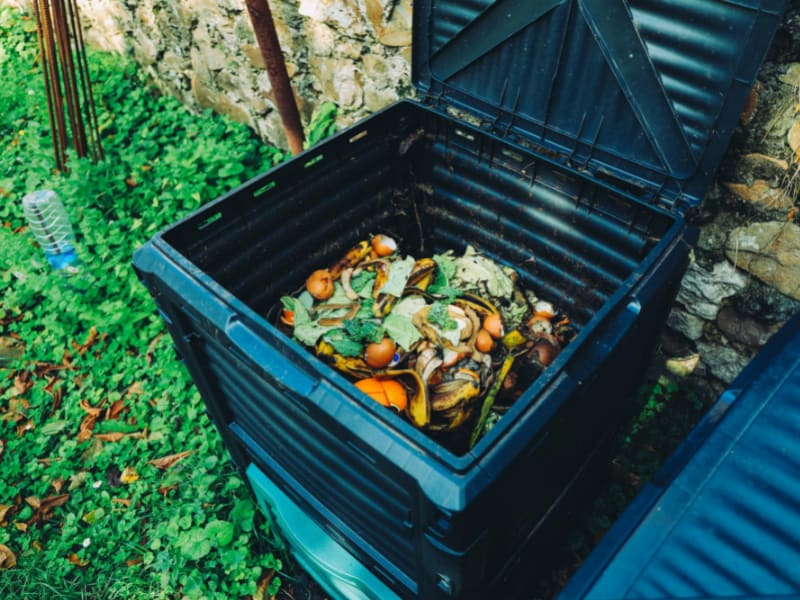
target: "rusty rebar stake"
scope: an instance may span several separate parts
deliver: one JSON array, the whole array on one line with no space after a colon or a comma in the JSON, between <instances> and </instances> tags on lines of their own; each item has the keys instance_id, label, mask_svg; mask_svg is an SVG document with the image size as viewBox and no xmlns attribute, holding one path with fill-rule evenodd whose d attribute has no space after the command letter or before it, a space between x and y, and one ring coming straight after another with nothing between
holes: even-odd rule
<instances>
[{"instance_id":1,"label":"rusty rebar stake","mask_svg":"<svg viewBox=\"0 0 800 600\"><path fill-rule=\"evenodd\" d=\"M281 117L291 152L295 155L303 151L304 135L294 95L286 68L269 5L267 0L245 0L257 41L265 61L268 75L272 88L275 103Z\"/></svg>"}]
</instances>

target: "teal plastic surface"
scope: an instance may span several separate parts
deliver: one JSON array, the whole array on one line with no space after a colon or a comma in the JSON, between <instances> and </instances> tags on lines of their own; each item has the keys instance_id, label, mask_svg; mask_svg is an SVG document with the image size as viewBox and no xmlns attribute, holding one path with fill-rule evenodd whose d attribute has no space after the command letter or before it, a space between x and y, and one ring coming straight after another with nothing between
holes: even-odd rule
<instances>
[{"instance_id":1,"label":"teal plastic surface","mask_svg":"<svg viewBox=\"0 0 800 600\"><path fill-rule=\"evenodd\" d=\"M330 536L281 491L260 469L251 464L247 469L246 473L261 508L281 532L296 560L325 590L333 600L401 600L390 589Z\"/></svg>"}]
</instances>

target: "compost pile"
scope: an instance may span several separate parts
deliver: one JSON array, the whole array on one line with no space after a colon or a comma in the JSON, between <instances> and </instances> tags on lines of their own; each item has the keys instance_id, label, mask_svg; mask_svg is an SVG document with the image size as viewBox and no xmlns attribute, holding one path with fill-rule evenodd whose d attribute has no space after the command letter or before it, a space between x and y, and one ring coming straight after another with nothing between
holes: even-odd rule
<instances>
[{"instance_id":1,"label":"compost pile","mask_svg":"<svg viewBox=\"0 0 800 600\"><path fill-rule=\"evenodd\" d=\"M469 248L459 257L451 251L419 259L401 253L394 239L381 233L357 244L332 266L310 273L302 290L281 298L282 309L276 321L280 328L355 383L357 387L380 404L394 410L453 452L463 453L478 441L577 333L569 319L548 302L519 285L517 273Z\"/></svg>"}]
</instances>

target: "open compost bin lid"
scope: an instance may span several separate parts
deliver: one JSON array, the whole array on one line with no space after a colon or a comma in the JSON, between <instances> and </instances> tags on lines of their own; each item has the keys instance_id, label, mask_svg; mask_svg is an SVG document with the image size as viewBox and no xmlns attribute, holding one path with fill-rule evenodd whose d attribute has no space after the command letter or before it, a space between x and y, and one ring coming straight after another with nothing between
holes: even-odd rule
<instances>
[{"instance_id":1,"label":"open compost bin lid","mask_svg":"<svg viewBox=\"0 0 800 600\"><path fill-rule=\"evenodd\" d=\"M413 82L429 101L466 110L480 117L513 142L531 144L567 164L626 187L642 188L641 196L679 207L698 204L722 157L787 2L783 0L425 0L416 0L414 9Z\"/></svg>"}]
</instances>

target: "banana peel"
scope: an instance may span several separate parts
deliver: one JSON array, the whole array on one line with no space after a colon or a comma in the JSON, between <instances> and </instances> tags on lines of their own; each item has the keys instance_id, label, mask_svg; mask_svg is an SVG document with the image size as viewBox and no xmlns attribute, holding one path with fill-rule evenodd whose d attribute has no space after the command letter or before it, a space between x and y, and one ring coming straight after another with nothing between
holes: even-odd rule
<instances>
[{"instance_id":1,"label":"banana peel","mask_svg":"<svg viewBox=\"0 0 800 600\"><path fill-rule=\"evenodd\" d=\"M365 241L361 241L355 246L346 252L342 258L329 268L329 271L334 280L337 280L341 275L343 271L349 268L353 268L363 261L371 252L371 246L369 242Z\"/></svg>"},{"instance_id":2,"label":"banana peel","mask_svg":"<svg viewBox=\"0 0 800 600\"><path fill-rule=\"evenodd\" d=\"M411 369L389 369L381 372L381 377L391 377L396 379L402 383L406 388L410 388L409 399L406 409L406 414L413 425L421 429L425 428L429 425L431 418L431 408L429 400L427 386L425 385L417 372Z\"/></svg>"}]
</instances>

